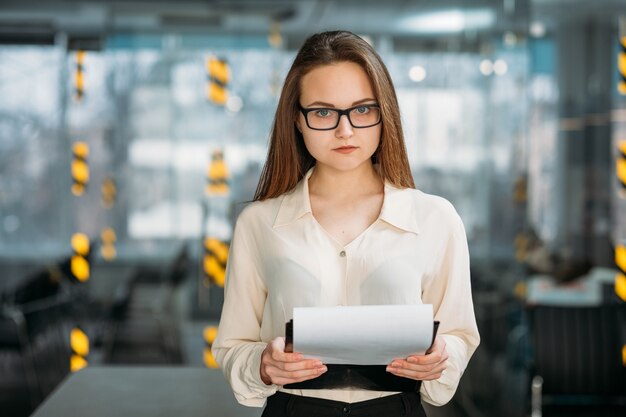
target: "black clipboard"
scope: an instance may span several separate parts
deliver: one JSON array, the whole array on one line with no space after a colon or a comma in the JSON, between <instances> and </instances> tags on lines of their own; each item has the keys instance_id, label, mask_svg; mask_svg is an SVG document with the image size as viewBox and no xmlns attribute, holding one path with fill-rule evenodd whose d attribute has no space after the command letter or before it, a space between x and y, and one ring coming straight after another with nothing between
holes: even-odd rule
<instances>
[{"instance_id":1,"label":"black clipboard","mask_svg":"<svg viewBox=\"0 0 626 417\"><path fill-rule=\"evenodd\" d=\"M387 365L348 365L326 364L328 371L316 378L302 382L284 385L285 389L335 389L348 388L379 391L408 392L418 392L421 386L421 382L407 378L399 377L386 371ZM293 318L286 325L285 352L293 352ZM433 335L430 348L425 352L430 352L434 343L440 322L434 320L433 327Z\"/></svg>"}]
</instances>

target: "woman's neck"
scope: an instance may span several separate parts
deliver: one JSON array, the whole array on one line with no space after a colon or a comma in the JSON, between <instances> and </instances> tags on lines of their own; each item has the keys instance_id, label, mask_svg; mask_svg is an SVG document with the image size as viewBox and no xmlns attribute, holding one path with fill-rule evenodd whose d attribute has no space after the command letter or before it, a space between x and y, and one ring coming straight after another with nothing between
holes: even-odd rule
<instances>
[{"instance_id":1,"label":"woman's neck","mask_svg":"<svg viewBox=\"0 0 626 417\"><path fill-rule=\"evenodd\" d=\"M315 166L314 171L309 179L309 193L325 198L339 198L343 199L358 195L382 192L383 188L383 181L381 180L374 167L371 163L366 163L353 170L349 171L343 171L335 170L320 164Z\"/></svg>"}]
</instances>

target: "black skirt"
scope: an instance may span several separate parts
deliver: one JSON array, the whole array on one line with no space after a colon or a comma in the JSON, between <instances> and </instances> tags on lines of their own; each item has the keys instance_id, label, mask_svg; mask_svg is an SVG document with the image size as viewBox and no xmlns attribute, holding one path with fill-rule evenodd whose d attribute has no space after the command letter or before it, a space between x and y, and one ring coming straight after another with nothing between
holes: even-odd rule
<instances>
[{"instance_id":1,"label":"black skirt","mask_svg":"<svg viewBox=\"0 0 626 417\"><path fill-rule=\"evenodd\" d=\"M420 400L420 396L417 392L396 394L375 399L353 403L349 403L277 392L268 398L262 417L365 417L369 416L376 417L426 417Z\"/></svg>"}]
</instances>

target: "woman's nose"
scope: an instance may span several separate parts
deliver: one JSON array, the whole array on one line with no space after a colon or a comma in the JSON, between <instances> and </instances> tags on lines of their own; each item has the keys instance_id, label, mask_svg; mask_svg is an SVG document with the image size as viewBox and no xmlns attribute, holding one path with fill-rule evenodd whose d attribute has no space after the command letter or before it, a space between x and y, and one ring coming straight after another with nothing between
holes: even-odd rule
<instances>
[{"instance_id":1,"label":"woman's nose","mask_svg":"<svg viewBox=\"0 0 626 417\"><path fill-rule=\"evenodd\" d=\"M349 137L353 135L353 128L349 120L347 115L340 115L339 123L336 129L335 134L336 137L339 138Z\"/></svg>"}]
</instances>

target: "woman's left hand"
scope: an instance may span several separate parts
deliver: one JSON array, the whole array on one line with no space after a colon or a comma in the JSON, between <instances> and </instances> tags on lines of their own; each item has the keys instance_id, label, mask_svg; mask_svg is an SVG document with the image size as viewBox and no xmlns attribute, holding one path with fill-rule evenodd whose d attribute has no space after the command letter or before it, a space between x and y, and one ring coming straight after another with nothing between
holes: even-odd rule
<instances>
[{"instance_id":1,"label":"woman's left hand","mask_svg":"<svg viewBox=\"0 0 626 417\"><path fill-rule=\"evenodd\" d=\"M445 348L445 342L441 337L437 336L431 350L424 355L411 355L404 359L394 359L391 364L387 367L387 371L397 376L418 380L435 380L440 378L447 365L446 362L448 355Z\"/></svg>"}]
</instances>

